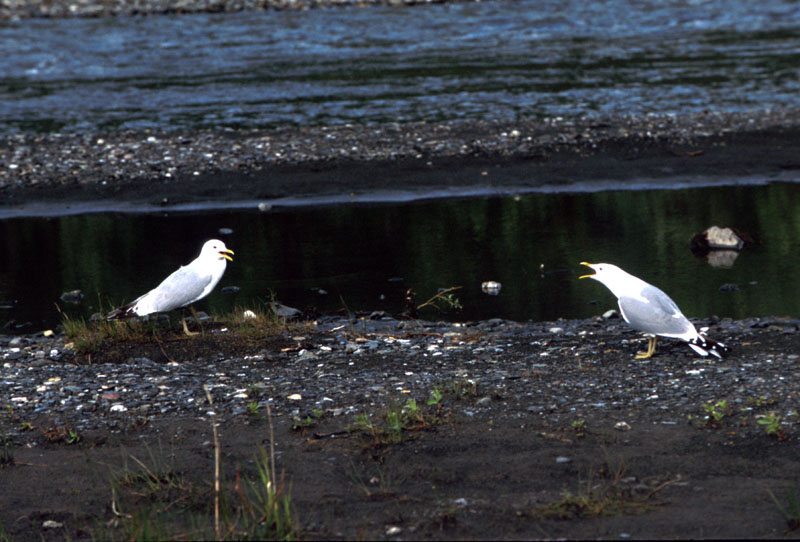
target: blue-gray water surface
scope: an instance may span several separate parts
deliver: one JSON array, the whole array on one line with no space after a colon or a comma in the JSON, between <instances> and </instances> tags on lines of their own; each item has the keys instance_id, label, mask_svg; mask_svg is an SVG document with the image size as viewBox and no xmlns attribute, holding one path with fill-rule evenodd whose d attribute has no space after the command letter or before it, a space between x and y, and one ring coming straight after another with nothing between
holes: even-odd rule
<instances>
[{"instance_id":1,"label":"blue-gray water surface","mask_svg":"<svg viewBox=\"0 0 800 542\"><path fill-rule=\"evenodd\" d=\"M797 106L800 87L800 3L781 0L744 1L712 0L635 1L615 0L604 2L524 0L418 6L413 8L357 7L290 12L265 11L228 14L169 15L88 19L32 19L0 22L0 133L111 130L123 128L184 129L227 127L272 127L288 123L300 125L472 119L511 119L534 116L579 116L691 112L705 109L730 111Z\"/></svg>"},{"instance_id":2,"label":"blue-gray water surface","mask_svg":"<svg viewBox=\"0 0 800 542\"><path fill-rule=\"evenodd\" d=\"M273 297L299 309L403 312L406 289L414 289L419 304L442 288L456 287L463 310L424 309L422 318L467 321L500 317L519 321L590 317L616 307L615 298L600 283L576 278L587 270L577 264L582 261L614 263L667 291L689 317L797 316L800 298L798 237L800 233L800 183L779 183L760 186L732 186L685 190L614 191L585 194L548 194L444 200L381 206L329 206L260 212L255 209L196 214L92 214L50 218L15 218L0 221L0 251L13 257L0 258L0 320L10 332L31 331L56 326L60 318L56 304L68 315L87 317L98 308L130 301L153 287L170 272L194 258L204 240L220 236L236 254L218 288L196 307L216 314L240 307L256 307ZM757 243L741 252L730 267L714 267L688 250L691 236L712 225L731 226L751 235ZM80 288L87 297L76 306L59 300L61 293ZM482 293L481 282L499 281L503 288L497 297ZM238 287L236 293L225 293L225 287Z\"/></svg>"}]
</instances>

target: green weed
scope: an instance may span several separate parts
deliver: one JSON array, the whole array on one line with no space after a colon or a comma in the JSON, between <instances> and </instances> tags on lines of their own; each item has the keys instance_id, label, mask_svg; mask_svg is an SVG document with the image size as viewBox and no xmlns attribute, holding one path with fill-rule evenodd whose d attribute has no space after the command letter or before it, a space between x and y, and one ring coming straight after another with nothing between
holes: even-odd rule
<instances>
[{"instance_id":1,"label":"green weed","mask_svg":"<svg viewBox=\"0 0 800 542\"><path fill-rule=\"evenodd\" d=\"M800 526L800 492L796 484L793 484L786 496L786 506L783 505L772 491L768 489L766 490L776 507L784 518L790 531L797 530Z\"/></svg>"},{"instance_id":2,"label":"green weed","mask_svg":"<svg viewBox=\"0 0 800 542\"><path fill-rule=\"evenodd\" d=\"M757 423L763 427L768 435L773 436L782 441L788 439L788 437L781 427L781 417L772 411L767 414L757 416Z\"/></svg>"},{"instance_id":3,"label":"green weed","mask_svg":"<svg viewBox=\"0 0 800 542\"><path fill-rule=\"evenodd\" d=\"M414 398L409 398L402 406L395 403L390 404L384 413L376 418L364 413L356 415L355 424L350 431L359 433L366 438L368 444L375 446L380 446L397 443L409 437L412 432L423 430L443 422L446 416L442 414L441 401L426 402L424 410Z\"/></svg>"}]
</instances>

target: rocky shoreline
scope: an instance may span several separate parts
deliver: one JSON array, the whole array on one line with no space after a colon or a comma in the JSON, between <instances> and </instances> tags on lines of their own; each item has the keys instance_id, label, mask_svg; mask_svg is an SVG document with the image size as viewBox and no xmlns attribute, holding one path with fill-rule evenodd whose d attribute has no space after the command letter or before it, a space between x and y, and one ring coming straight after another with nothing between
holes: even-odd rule
<instances>
[{"instance_id":1,"label":"rocky shoreline","mask_svg":"<svg viewBox=\"0 0 800 542\"><path fill-rule=\"evenodd\" d=\"M512 122L456 122L314 127L286 127L274 130L214 131L191 133L118 132L103 134L12 135L0 140L0 188L6 208L32 203L56 203L118 201L164 206L189 202L217 204L238 200L267 200L292 197L322 199L399 189L420 193L449 189L467 192L473 188L514 191L537 190L569 190L580 184L597 187L612 178L618 187L661 180L665 183L762 182L797 179L800 112L782 110L741 113L708 113L675 116L665 115L603 119L524 119ZM451 174L456 166L460 175Z\"/></svg>"},{"instance_id":2,"label":"rocky shoreline","mask_svg":"<svg viewBox=\"0 0 800 542\"><path fill-rule=\"evenodd\" d=\"M800 395L800 383L793 377L800 353L800 319L765 318L695 322L712 328L708 334L733 346L734 354L724 361L697 357L679 341L661 341L659 355L647 362L632 358L642 338L617 319L563 320L555 322L526 323L497 320L469 323L452 323L397 320L382 313L353 319L329 316L256 341L234 341L226 330L209 330L204 338L167 337L161 342L121 344L112 341L95 353L77 354L64 335L0 337L0 391L21 421L44 416L83 433L131 428L141 419L156 421L178 417L203 418L207 409L204 386L212 389L217 415L227 423L246 417L250 402L270 403L275 416L305 416L315 408L334 416L355 414L367 404L384 403L399 392L425 397L440 383L466 378L480 383L484 400L477 403L490 409L495 395L516 405L495 416L515 416L522 411L552 425L560 423L564 415L579 410L613 411L645 408L653 415L678 424L706 401L728 396L786 398ZM783 415L790 427L800 423L797 407L789 402ZM18 427L7 436L27 441L30 436Z\"/></svg>"}]
</instances>

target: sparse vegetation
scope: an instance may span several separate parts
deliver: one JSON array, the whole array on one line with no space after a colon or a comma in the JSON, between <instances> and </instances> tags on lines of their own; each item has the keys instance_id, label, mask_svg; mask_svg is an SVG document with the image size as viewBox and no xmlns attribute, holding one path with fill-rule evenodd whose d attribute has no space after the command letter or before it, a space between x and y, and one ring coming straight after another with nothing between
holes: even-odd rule
<instances>
[{"instance_id":1,"label":"sparse vegetation","mask_svg":"<svg viewBox=\"0 0 800 542\"><path fill-rule=\"evenodd\" d=\"M661 490L675 481L673 480L657 485L647 492L638 494L634 493L627 481L633 477L627 476L627 469L621 463L614 466L608 458L603 466L599 469L584 482L578 482L578 489L575 493L565 490L561 499L534 509L530 516L537 518L561 519L565 520L580 518L645 513L659 504L651 499Z\"/></svg>"},{"instance_id":2,"label":"sparse vegetation","mask_svg":"<svg viewBox=\"0 0 800 542\"><path fill-rule=\"evenodd\" d=\"M325 415L321 410L314 408L311 413L304 418L300 418L299 416L293 416L293 422L292 429L295 430L307 429L316 426L321 418Z\"/></svg>"},{"instance_id":3,"label":"sparse vegetation","mask_svg":"<svg viewBox=\"0 0 800 542\"><path fill-rule=\"evenodd\" d=\"M790 531L800 529L800 490L795 482L789 490L785 498L786 502L785 507L771 490L766 490L776 507L784 518Z\"/></svg>"},{"instance_id":4,"label":"sparse vegetation","mask_svg":"<svg viewBox=\"0 0 800 542\"><path fill-rule=\"evenodd\" d=\"M707 401L701 405L704 413L703 424L707 427L716 429L720 427L724 418L731 415L733 411L728 402L729 401L723 399L715 402L713 401ZM694 418L691 414L687 416L690 422L694 422Z\"/></svg>"},{"instance_id":5,"label":"sparse vegetation","mask_svg":"<svg viewBox=\"0 0 800 542\"><path fill-rule=\"evenodd\" d=\"M384 413L377 417L373 417L366 413L356 415L355 424L350 430L366 437L367 443L373 446L381 446L396 443L408 438L411 432L424 430L443 422L446 417L442 412L441 401L426 404L427 409L419 406L414 398L408 398L402 406L395 403L390 404ZM435 407L435 412L425 412Z\"/></svg>"},{"instance_id":6,"label":"sparse vegetation","mask_svg":"<svg viewBox=\"0 0 800 542\"><path fill-rule=\"evenodd\" d=\"M165 460L163 450L156 454L151 453L148 464L133 455L126 455L123 469L111 477L112 511L115 516L96 533L102 539L148 540L155 539L278 540L294 540L300 535L292 511L290 492L283 481L276 478L274 451L261 450L255 461L256 478L246 477L237 470L233 484L225 484L222 478L218 434L214 429L214 472L211 491L206 484L191 483L186 474L175 467L171 459ZM129 460L135 464L132 468L127 465ZM274 437L270 426L270 441ZM269 406L266 419L270 419Z\"/></svg>"},{"instance_id":7,"label":"sparse vegetation","mask_svg":"<svg viewBox=\"0 0 800 542\"><path fill-rule=\"evenodd\" d=\"M417 318L420 310L427 307L432 307L437 310L450 309L459 309L463 308L460 301L453 293L461 288L461 286L454 286L452 287L439 289L435 294L420 304L416 304L416 294L413 289L407 290L405 299L408 315L412 318Z\"/></svg>"},{"instance_id":8,"label":"sparse vegetation","mask_svg":"<svg viewBox=\"0 0 800 542\"><path fill-rule=\"evenodd\" d=\"M65 424L54 423L49 428L45 428L40 426L40 430L45 439L53 443L62 442L69 444L75 444L80 442L81 438L77 430Z\"/></svg>"},{"instance_id":9,"label":"sparse vegetation","mask_svg":"<svg viewBox=\"0 0 800 542\"><path fill-rule=\"evenodd\" d=\"M772 411L767 414L757 416L757 423L762 426L768 435L773 436L782 441L788 439L788 437L781 427L781 417Z\"/></svg>"},{"instance_id":10,"label":"sparse vegetation","mask_svg":"<svg viewBox=\"0 0 800 542\"><path fill-rule=\"evenodd\" d=\"M183 338L182 328L178 323L156 317L145 319L134 318L122 320L110 320L100 319L88 321L82 318L74 318L62 313L62 326L67 337L72 343L73 350L79 354L90 355L96 352L105 341L124 342L136 342L159 341L173 333ZM288 331L292 327L301 324L293 324L278 316L270 309L258 309L236 308L232 313L215 316L213 324L203 325L204 333L224 329L232 336L244 340L255 339ZM161 325L166 321L167 326Z\"/></svg>"}]
</instances>

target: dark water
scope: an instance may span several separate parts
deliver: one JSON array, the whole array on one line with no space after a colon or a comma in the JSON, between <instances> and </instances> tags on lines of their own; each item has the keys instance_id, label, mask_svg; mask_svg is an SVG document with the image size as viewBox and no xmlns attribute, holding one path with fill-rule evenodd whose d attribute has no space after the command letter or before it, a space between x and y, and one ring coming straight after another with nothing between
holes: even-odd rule
<instances>
[{"instance_id":1,"label":"dark water","mask_svg":"<svg viewBox=\"0 0 800 542\"><path fill-rule=\"evenodd\" d=\"M783 0L741 1L657 1L615 0L605 2L521 0L392 8L347 8L304 11L76 19L34 19L0 24L0 134L21 131L88 131L125 128L193 129L204 127L267 127L290 123L302 125L477 118L512 119L519 117L678 113L709 109L728 111L796 106L800 89L800 3Z\"/></svg>"},{"instance_id":2,"label":"dark water","mask_svg":"<svg viewBox=\"0 0 800 542\"><path fill-rule=\"evenodd\" d=\"M798 315L800 293L798 237L800 233L800 184L775 184L763 186L734 186L688 190L614 191L589 194L557 194L448 200L381 206L333 206L277 212L239 211L200 214L156 215L82 215L57 218L6 219L0 222L0 250L11 257L0 258L0 322L32 323L19 332L51 327L59 320L55 305L62 292L79 288L87 294L83 305L58 304L71 315L89 315L97 306L128 301L155 286L168 273L195 257L203 240L220 236L237 254L218 287L198 308L222 313L236 306L252 306L274 295L286 304L328 312L344 308L354 311L383 309L395 315L404 310L403 297L408 288L414 289L420 302L442 288L457 286L463 311L426 311L422 316L429 319L472 320L499 317L523 321L590 317L616 305L613 296L595 281L578 280L580 260L612 262L668 291L688 316L721 316ZM691 236L713 224L733 226L752 235L759 244L741 253L731 268L714 268L687 249ZM481 293L482 281L497 280L504 286L497 297ZM241 288L235 295L221 292L227 285ZM726 284L738 284L739 291L719 291ZM219 234L220 227L232 230L231 234Z\"/></svg>"}]
</instances>

